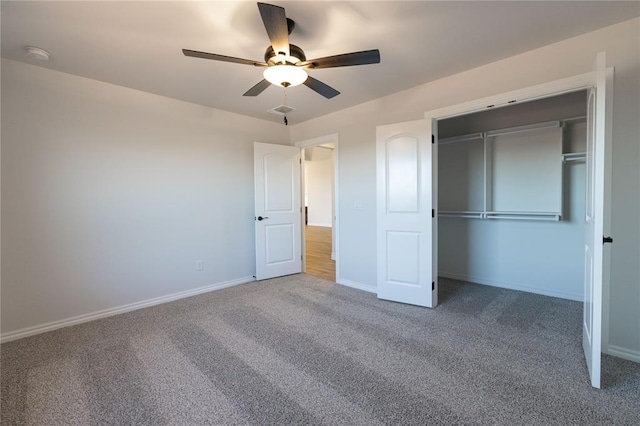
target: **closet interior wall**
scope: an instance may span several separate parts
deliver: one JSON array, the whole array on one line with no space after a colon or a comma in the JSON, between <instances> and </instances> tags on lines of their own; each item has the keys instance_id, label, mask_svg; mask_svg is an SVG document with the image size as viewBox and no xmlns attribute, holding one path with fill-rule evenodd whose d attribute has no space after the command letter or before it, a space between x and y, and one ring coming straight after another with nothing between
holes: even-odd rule
<instances>
[{"instance_id":1,"label":"closet interior wall","mask_svg":"<svg viewBox=\"0 0 640 426\"><path fill-rule=\"evenodd\" d=\"M470 282L520 290L580 301L583 297L584 261L585 165L582 155L586 146L586 91L581 91L535 101L518 103L511 106L452 118L438 122L439 141L464 135L484 133L509 128L561 121L562 147L558 147L558 163L562 165L558 175L561 197L558 206L560 215L526 215L513 218L493 218L486 214L456 215L446 211L456 196L475 210L483 210L483 202L492 197L491 184L485 185L484 177L487 170L483 138L477 138L472 142L439 144L438 209L438 275ZM512 170L527 169L526 156L520 164L507 164ZM540 182L531 181L526 183L531 191L539 190ZM513 197L528 198L515 190ZM466 182L466 187L461 187L461 182Z\"/></svg>"}]
</instances>

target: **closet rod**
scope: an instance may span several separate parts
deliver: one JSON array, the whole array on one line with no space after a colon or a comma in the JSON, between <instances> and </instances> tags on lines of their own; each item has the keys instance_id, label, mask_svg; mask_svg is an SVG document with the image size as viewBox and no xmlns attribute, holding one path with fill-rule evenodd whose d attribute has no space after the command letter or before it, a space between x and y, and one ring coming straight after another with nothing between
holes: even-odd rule
<instances>
[{"instance_id":1,"label":"closet rod","mask_svg":"<svg viewBox=\"0 0 640 426\"><path fill-rule=\"evenodd\" d=\"M561 123L560 121L552 121L548 122L545 122L528 125L502 129L499 130L489 131L485 133L487 137L490 137L503 135L523 132L535 130L539 130L549 128L555 128L560 127Z\"/></svg>"},{"instance_id":2,"label":"closet rod","mask_svg":"<svg viewBox=\"0 0 640 426\"><path fill-rule=\"evenodd\" d=\"M458 136L440 139L438 140L439 144L443 144L461 142L472 140L481 139L483 139L484 135L483 133L475 133L473 134L469 134Z\"/></svg>"},{"instance_id":3,"label":"closet rod","mask_svg":"<svg viewBox=\"0 0 640 426\"><path fill-rule=\"evenodd\" d=\"M560 221L562 216L561 213L555 212L485 212L485 219L505 219L528 220L539 220Z\"/></svg>"},{"instance_id":4,"label":"closet rod","mask_svg":"<svg viewBox=\"0 0 640 426\"><path fill-rule=\"evenodd\" d=\"M562 154L563 160L563 162L567 163L570 162L582 162L586 161L586 153L582 152L580 153L568 153Z\"/></svg>"},{"instance_id":5,"label":"closet rod","mask_svg":"<svg viewBox=\"0 0 640 426\"><path fill-rule=\"evenodd\" d=\"M575 117L572 117L560 120L538 123L510 128L500 129L489 131L462 135L439 139L437 143L442 144L460 142L484 138L485 136L489 137L525 131L549 128L562 127L573 122L582 122L586 120L586 116L579 116Z\"/></svg>"},{"instance_id":6,"label":"closet rod","mask_svg":"<svg viewBox=\"0 0 640 426\"><path fill-rule=\"evenodd\" d=\"M477 218L482 219L485 212L475 211L439 211L438 214L439 217L447 217L470 218Z\"/></svg>"}]
</instances>

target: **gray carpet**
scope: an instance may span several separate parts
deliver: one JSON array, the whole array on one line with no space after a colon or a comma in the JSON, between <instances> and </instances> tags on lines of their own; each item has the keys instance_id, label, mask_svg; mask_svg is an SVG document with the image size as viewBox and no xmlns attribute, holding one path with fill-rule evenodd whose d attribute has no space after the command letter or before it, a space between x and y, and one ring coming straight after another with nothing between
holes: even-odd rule
<instances>
[{"instance_id":1,"label":"gray carpet","mask_svg":"<svg viewBox=\"0 0 640 426\"><path fill-rule=\"evenodd\" d=\"M16 341L1 345L1 425L77 425L311 424L377 425L382 424L640 424L640 365L611 357L604 357L604 390L591 389L581 351L581 304L571 301L442 279L440 283L441 306L432 310L377 300L375 295L340 286L312 276L298 275L239 286Z\"/></svg>"}]
</instances>

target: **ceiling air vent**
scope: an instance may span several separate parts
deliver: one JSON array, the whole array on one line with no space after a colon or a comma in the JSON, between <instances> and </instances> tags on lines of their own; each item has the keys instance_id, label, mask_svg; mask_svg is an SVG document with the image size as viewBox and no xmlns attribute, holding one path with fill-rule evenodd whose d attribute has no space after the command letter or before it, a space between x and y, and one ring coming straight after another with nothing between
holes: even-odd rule
<instances>
[{"instance_id":1,"label":"ceiling air vent","mask_svg":"<svg viewBox=\"0 0 640 426\"><path fill-rule=\"evenodd\" d=\"M289 107L285 105L280 105L278 106L266 111L273 114L284 116L290 112L296 110L293 108Z\"/></svg>"}]
</instances>

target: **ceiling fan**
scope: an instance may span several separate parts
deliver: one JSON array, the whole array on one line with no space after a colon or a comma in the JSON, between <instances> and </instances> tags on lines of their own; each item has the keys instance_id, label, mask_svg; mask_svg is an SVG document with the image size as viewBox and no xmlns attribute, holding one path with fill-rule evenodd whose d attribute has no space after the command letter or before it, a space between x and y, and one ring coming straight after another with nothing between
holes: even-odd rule
<instances>
[{"instance_id":1,"label":"ceiling fan","mask_svg":"<svg viewBox=\"0 0 640 426\"><path fill-rule=\"evenodd\" d=\"M272 45L266 49L263 62L198 51L183 49L183 54L192 57L264 67L264 79L248 90L243 96L256 96L263 92L270 84L287 87L303 84L328 99L337 96L340 92L326 84L308 75L306 70L371 64L380 63L380 55L377 49L330 56L311 60L307 60L303 50L299 47L289 43L289 35L295 27L295 22L286 17L285 9L281 7L264 3L257 3L263 22Z\"/></svg>"}]
</instances>

